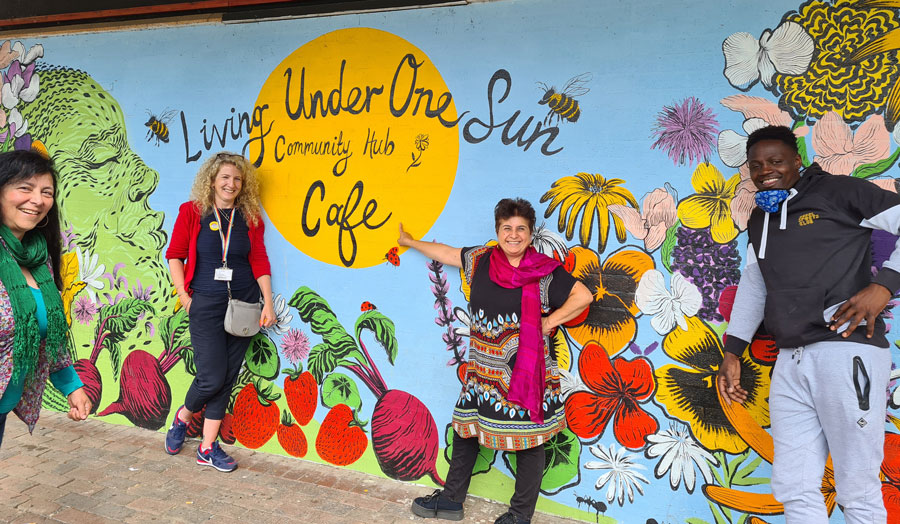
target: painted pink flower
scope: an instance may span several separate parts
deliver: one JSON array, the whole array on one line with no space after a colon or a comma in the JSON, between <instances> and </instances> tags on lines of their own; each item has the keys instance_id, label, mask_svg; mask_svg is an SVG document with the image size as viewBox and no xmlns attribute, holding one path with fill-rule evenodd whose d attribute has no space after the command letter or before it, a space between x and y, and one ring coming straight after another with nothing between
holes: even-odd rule
<instances>
[{"instance_id":1,"label":"painted pink flower","mask_svg":"<svg viewBox=\"0 0 900 524\"><path fill-rule=\"evenodd\" d=\"M717 132L718 123L713 112L695 97L688 97L680 104L676 103L670 106L665 106L658 114L653 136L657 139L652 145L650 149L663 149L674 163L684 165L687 159L691 166L700 161L707 161L711 154Z\"/></svg>"},{"instance_id":2,"label":"painted pink flower","mask_svg":"<svg viewBox=\"0 0 900 524\"><path fill-rule=\"evenodd\" d=\"M668 229L677 221L677 194L671 185L667 183L665 188L658 188L645 195L642 202L640 215L633 207L615 204L608 206L610 212L622 220L627 231L636 238L644 241L645 248L649 253L658 248L664 240Z\"/></svg>"},{"instance_id":3,"label":"painted pink flower","mask_svg":"<svg viewBox=\"0 0 900 524\"><path fill-rule=\"evenodd\" d=\"M812 137L812 145L817 154L814 159L824 170L836 175L849 175L860 165L872 163L887 158L890 154L890 135L885 127L884 118L880 115L874 115L861 124L855 134L837 112L829 111L814 126Z\"/></svg>"},{"instance_id":4,"label":"painted pink flower","mask_svg":"<svg viewBox=\"0 0 900 524\"><path fill-rule=\"evenodd\" d=\"M730 167L739 167L746 162L746 147L747 135L759 128L771 125L793 127L794 122L789 114L779 108L777 104L764 98L745 95L733 95L721 99L722 105L734 111L740 112L744 116L745 120L742 127L746 135L740 134L734 130L728 129L721 132L718 137L718 150L721 160ZM798 137L806 135L809 131L808 126L802 125L792 130Z\"/></svg>"},{"instance_id":5,"label":"painted pink flower","mask_svg":"<svg viewBox=\"0 0 900 524\"><path fill-rule=\"evenodd\" d=\"M294 365L308 357L310 349L309 339L305 333L298 329L292 328L283 336L281 344L284 356Z\"/></svg>"},{"instance_id":6,"label":"painted pink flower","mask_svg":"<svg viewBox=\"0 0 900 524\"><path fill-rule=\"evenodd\" d=\"M77 321L85 325L90 324L98 311L95 303L87 296L82 296L74 303L74 315Z\"/></svg>"},{"instance_id":7,"label":"painted pink flower","mask_svg":"<svg viewBox=\"0 0 900 524\"><path fill-rule=\"evenodd\" d=\"M745 161L740 167L739 172L741 177L741 181L738 185L734 197L730 203L731 215L734 222L740 231L746 230L748 221L751 213L755 205L755 194L757 190L755 185L750 178L749 170Z\"/></svg>"}]
</instances>

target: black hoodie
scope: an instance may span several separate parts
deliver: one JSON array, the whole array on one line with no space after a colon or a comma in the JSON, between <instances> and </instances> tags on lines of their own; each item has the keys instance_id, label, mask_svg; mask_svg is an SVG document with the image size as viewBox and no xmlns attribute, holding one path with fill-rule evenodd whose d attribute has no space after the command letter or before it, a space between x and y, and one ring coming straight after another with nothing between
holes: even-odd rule
<instances>
[{"instance_id":1,"label":"black hoodie","mask_svg":"<svg viewBox=\"0 0 900 524\"><path fill-rule=\"evenodd\" d=\"M741 308L763 308L765 328L775 337L778 348L793 348L825 340L846 340L887 347L884 321L878 317L873 338L867 339L865 326L858 328L846 339L829 328L825 310L845 301L874 281L894 293L900 288L900 251L896 247L890 258L873 279L870 242L872 229L881 229L896 235L900 232L900 195L886 191L863 179L827 174L815 163L804 171L779 211L769 214L758 208L753 210L748 225L750 261L744 271L759 271L765 286L749 299L740 287L752 287L743 277L737 293L745 295ZM741 316L737 298L725 350L740 355L758 326L752 324L754 315ZM759 269L751 267L755 261Z\"/></svg>"}]
</instances>

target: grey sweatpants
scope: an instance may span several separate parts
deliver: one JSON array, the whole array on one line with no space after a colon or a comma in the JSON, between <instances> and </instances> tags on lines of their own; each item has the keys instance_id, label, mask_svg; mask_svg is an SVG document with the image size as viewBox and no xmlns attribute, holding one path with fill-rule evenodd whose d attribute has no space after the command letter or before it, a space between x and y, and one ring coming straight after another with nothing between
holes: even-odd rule
<instances>
[{"instance_id":1,"label":"grey sweatpants","mask_svg":"<svg viewBox=\"0 0 900 524\"><path fill-rule=\"evenodd\" d=\"M891 364L890 349L843 341L830 341L812 344L801 348L780 350L772 376L769 404L775 456L771 486L775 498L784 505L786 524L826 524L828 517L821 489L827 454L831 453L835 474L836 500L844 509L844 519L849 524L884 524L886 520L879 475L883 454L886 408L886 391Z\"/></svg>"}]
</instances>

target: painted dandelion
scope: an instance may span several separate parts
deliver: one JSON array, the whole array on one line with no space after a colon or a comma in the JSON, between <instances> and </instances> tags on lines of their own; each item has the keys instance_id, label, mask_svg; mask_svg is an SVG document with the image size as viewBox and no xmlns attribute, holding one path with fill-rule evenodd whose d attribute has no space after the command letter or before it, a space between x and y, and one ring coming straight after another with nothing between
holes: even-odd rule
<instances>
[{"instance_id":1,"label":"painted dandelion","mask_svg":"<svg viewBox=\"0 0 900 524\"><path fill-rule=\"evenodd\" d=\"M701 161L706 162L710 156L716 143L716 138L718 134L718 123L713 112L695 97L688 97L680 104L667 105L658 113L653 135L656 140L652 145L650 149L662 149L666 152L675 165L684 165L687 159L690 166Z\"/></svg>"}]
</instances>

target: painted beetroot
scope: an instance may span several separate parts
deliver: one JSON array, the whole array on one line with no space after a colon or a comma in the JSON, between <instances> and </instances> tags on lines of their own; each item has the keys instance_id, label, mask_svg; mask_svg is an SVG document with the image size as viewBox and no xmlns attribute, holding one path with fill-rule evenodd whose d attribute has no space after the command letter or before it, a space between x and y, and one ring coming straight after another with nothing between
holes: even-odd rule
<instances>
[{"instance_id":1,"label":"painted beetroot","mask_svg":"<svg viewBox=\"0 0 900 524\"><path fill-rule=\"evenodd\" d=\"M436 470L436 464L439 448L439 440L435 421L426 406L417 398L404 391L398 390L389 390L378 400L373 413L372 424L372 447L383 472L391 478L407 481L416 480L427 474L437 483L443 485L443 481Z\"/></svg>"},{"instance_id":2,"label":"painted beetroot","mask_svg":"<svg viewBox=\"0 0 900 524\"><path fill-rule=\"evenodd\" d=\"M120 394L118 399L97 415L104 416L117 413L123 415L136 426L156 430L164 425L171 406L171 389L156 358L144 350L133 350L124 360L120 380Z\"/></svg>"}]
</instances>

